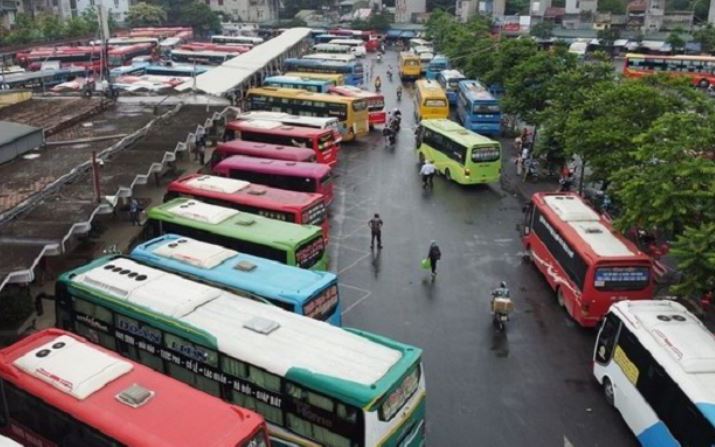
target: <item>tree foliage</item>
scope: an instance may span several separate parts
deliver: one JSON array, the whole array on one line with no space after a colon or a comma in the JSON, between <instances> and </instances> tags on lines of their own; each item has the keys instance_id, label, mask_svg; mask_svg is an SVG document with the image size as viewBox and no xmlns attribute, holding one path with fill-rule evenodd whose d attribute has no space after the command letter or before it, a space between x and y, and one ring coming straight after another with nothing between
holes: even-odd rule
<instances>
[{"instance_id":1,"label":"tree foliage","mask_svg":"<svg viewBox=\"0 0 715 447\"><path fill-rule=\"evenodd\" d=\"M535 25L531 27L530 31L530 35L542 39L547 39L552 37L553 33L554 24L549 21L545 21Z\"/></svg>"},{"instance_id":2,"label":"tree foliage","mask_svg":"<svg viewBox=\"0 0 715 447\"><path fill-rule=\"evenodd\" d=\"M700 29L693 34L693 38L696 42L700 43L702 52L711 53L715 48L715 29L709 22L706 26Z\"/></svg>"},{"instance_id":3,"label":"tree foliage","mask_svg":"<svg viewBox=\"0 0 715 447\"><path fill-rule=\"evenodd\" d=\"M666 43L668 43L671 47L671 51L674 53L681 53L686 44L685 39L681 36L684 32L683 28L678 27L671 32L666 39Z\"/></svg>"},{"instance_id":4,"label":"tree foliage","mask_svg":"<svg viewBox=\"0 0 715 447\"><path fill-rule=\"evenodd\" d=\"M3 35L0 41L0 45L13 45L44 42L50 42L69 38L89 36L96 33L98 28L97 16L93 8L88 8L81 14L64 21L56 15L48 14L39 14L35 19L25 14L18 14L14 25L11 31ZM110 15L109 24L111 30L117 25Z\"/></svg>"},{"instance_id":5,"label":"tree foliage","mask_svg":"<svg viewBox=\"0 0 715 447\"><path fill-rule=\"evenodd\" d=\"M673 287L673 291L682 296L701 296L706 292L712 292L715 288L715 223L711 222L702 223L698 226L688 227L675 241L670 252L675 259L681 272L684 272L682 281Z\"/></svg>"},{"instance_id":6,"label":"tree foliage","mask_svg":"<svg viewBox=\"0 0 715 447\"><path fill-rule=\"evenodd\" d=\"M127 21L130 27L152 26L156 26L164 24L167 18L167 13L161 6L149 4L144 2L140 2L131 6L128 11L127 17Z\"/></svg>"}]
</instances>

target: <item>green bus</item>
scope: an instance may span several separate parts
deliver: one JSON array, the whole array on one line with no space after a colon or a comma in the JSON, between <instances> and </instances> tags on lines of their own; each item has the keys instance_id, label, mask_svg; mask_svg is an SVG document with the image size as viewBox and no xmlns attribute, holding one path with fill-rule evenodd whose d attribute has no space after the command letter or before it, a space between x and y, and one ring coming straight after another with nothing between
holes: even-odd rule
<instances>
[{"instance_id":1,"label":"green bus","mask_svg":"<svg viewBox=\"0 0 715 447\"><path fill-rule=\"evenodd\" d=\"M340 328L226 291L139 263L122 255L110 255L60 275L55 288L57 326L76 333L98 344L212 395L262 414L268 424L272 445L276 447L314 446L349 447L422 447L425 442L426 391L421 349L361 330Z\"/></svg>"},{"instance_id":2,"label":"green bus","mask_svg":"<svg viewBox=\"0 0 715 447\"><path fill-rule=\"evenodd\" d=\"M241 252L277 261L288 265L317 270L327 270L327 256L321 227L310 225L303 225L275 220L225 207L208 204L194 199L176 198L148 210L148 220L143 239L149 240L167 233L173 233L229 248Z\"/></svg>"},{"instance_id":3,"label":"green bus","mask_svg":"<svg viewBox=\"0 0 715 447\"><path fill-rule=\"evenodd\" d=\"M502 160L500 143L471 131L448 119L427 119L421 121L417 130L416 149L418 150L420 162L431 160L435 165L438 171L447 178L463 185L494 183L500 180Z\"/></svg>"}]
</instances>

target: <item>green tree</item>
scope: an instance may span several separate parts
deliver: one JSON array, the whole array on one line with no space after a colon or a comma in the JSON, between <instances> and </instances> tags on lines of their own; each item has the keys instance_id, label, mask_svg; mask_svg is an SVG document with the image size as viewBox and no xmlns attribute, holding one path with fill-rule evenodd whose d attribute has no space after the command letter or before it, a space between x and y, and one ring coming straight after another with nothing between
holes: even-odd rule
<instances>
[{"instance_id":1,"label":"green tree","mask_svg":"<svg viewBox=\"0 0 715 447\"><path fill-rule=\"evenodd\" d=\"M709 23L704 27L703 27L697 31L693 34L694 41L698 42L701 46L701 50L706 53L711 53L715 48L715 28Z\"/></svg>"},{"instance_id":2,"label":"green tree","mask_svg":"<svg viewBox=\"0 0 715 447\"><path fill-rule=\"evenodd\" d=\"M552 37L553 33L554 24L549 21L544 21L533 26L530 30L530 35L542 39L548 39Z\"/></svg>"},{"instance_id":3,"label":"green tree","mask_svg":"<svg viewBox=\"0 0 715 447\"><path fill-rule=\"evenodd\" d=\"M159 6L141 2L129 7L126 19L130 27L151 26L161 25L166 22L167 16L167 12L160 6Z\"/></svg>"},{"instance_id":4,"label":"green tree","mask_svg":"<svg viewBox=\"0 0 715 447\"><path fill-rule=\"evenodd\" d=\"M65 36L65 26L61 19L57 15L44 14L37 17L35 21L41 31L44 38L49 41L54 41L59 40Z\"/></svg>"},{"instance_id":5,"label":"green tree","mask_svg":"<svg viewBox=\"0 0 715 447\"><path fill-rule=\"evenodd\" d=\"M537 52L538 48L535 42L530 39L507 39L496 42L494 46L494 51L490 54L493 60L491 66L485 72L482 78L488 85L493 85L504 86L507 78L513 71L515 67L531 57Z\"/></svg>"},{"instance_id":6,"label":"green tree","mask_svg":"<svg viewBox=\"0 0 715 447\"><path fill-rule=\"evenodd\" d=\"M685 41L682 35L685 31L679 27L671 31L671 32L666 39L666 43L668 43L671 47L671 52L675 54L676 53L680 53L685 46Z\"/></svg>"},{"instance_id":7,"label":"green tree","mask_svg":"<svg viewBox=\"0 0 715 447\"><path fill-rule=\"evenodd\" d=\"M626 13L626 2L621 0L600 0L598 3L598 12L607 13L609 12L616 15L622 15Z\"/></svg>"},{"instance_id":8,"label":"green tree","mask_svg":"<svg viewBox=\"0 0 715 447\"><path fill-rule=\"evenodd\" d=\"M200 35L206 35L212 33L217 33L221 31L221 24L219 16L204 3L194 2L190 2L182 7L180 14L179 25L190 26Z\"/></svg>"},{"instance_id":9,"label":"green tree","mask_svg":"<svg viewBox=\"0 0 715 447\"><path fill-rule=\"evenodd\" d=\"M677 295L701 297L703 293L715 290L715 223L707 222L695 227L687 227L683 233L679 235L673 244L670 253L676 260L678 269L683 275L682 281L672 288Z\"/></svg>"}]
</instances>

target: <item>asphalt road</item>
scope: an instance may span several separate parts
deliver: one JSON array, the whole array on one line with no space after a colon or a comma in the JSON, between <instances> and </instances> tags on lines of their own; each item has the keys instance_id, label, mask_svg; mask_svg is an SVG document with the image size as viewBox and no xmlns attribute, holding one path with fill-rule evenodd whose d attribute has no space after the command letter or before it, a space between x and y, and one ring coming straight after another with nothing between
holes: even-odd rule
<instances>
[{"instance_id":1,"label":"asphalt road","mask_svg":"<svg viewBox=\"0 0 715 447\"><path fill-rule=\"evenodd\" d=\"M344 146L336 180L336 195L331 218L331 264L340 277L345 325L374 331L423 348L427 384L428 444L434 446L631 446L637 443L615 409L608 407L590 371L595 332L578 328L556 304L555 297L535 268L522 260L522 251L515 226L521 219L521 200L498 185L464 188L438 177L433 191L423 192L419 178L413 136L412 89L407 87L402 101L403 125L396 148L385 148L379 129L358 143ZM498 333L492 328L488 306L489 292L503 280L507 280L517 309L505 333ZM398 79L388 83L384 72L389 64L396 73L396 53L388 52L384 61L374 67L382 76L388 111L396 106L395 90ZM420 266L431 240L437 240L443 254L434 283ZM375 211L383 218L383 250L371 252L367 222ZM514 169L506 160L504 169Z\"/></svg>"}]
</instances>

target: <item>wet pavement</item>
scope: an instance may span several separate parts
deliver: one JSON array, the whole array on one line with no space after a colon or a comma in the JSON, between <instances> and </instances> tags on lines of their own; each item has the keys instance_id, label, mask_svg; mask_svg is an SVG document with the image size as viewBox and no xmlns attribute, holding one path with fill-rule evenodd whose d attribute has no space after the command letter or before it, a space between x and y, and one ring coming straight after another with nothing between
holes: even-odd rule
<instances>
[{"instance_id":1,"label":"wet pavement","mask_svg":"<svg viewBox=\"0 0 715 447\"><path fill-rule=\"evenodd\" d=\"M345 325L375 332L422 347L428 388L428 444L435 446L631 446L637 443L617 412L608 406L591 374L591 352L596 332L577 327L557 304L553 293L535 268L523 260L516 225L521 219L522 199L514 188L517 184L509 158L504 160L505 184L465 188L436 177L434 191L422 191L412 133L414 126L411 88L406 88L402 101L403 125L395 148L385 148L379 129L360 142L344 146L336 173L336 196L331 215L331 268L340 275ZM488 305L490 290L506 279L517 307L505 333L497 333L492 327ZM382 63L373 65L381 76L388 111L396 106L397 75L391 83L384 74L389 63L397 71L396 53L389 51ZM443 255L435 282L419 267L432 239L438 242ZM384 219L382 251L371 251L367 222L376 211Z\"/></svg>"}]
</instances>

